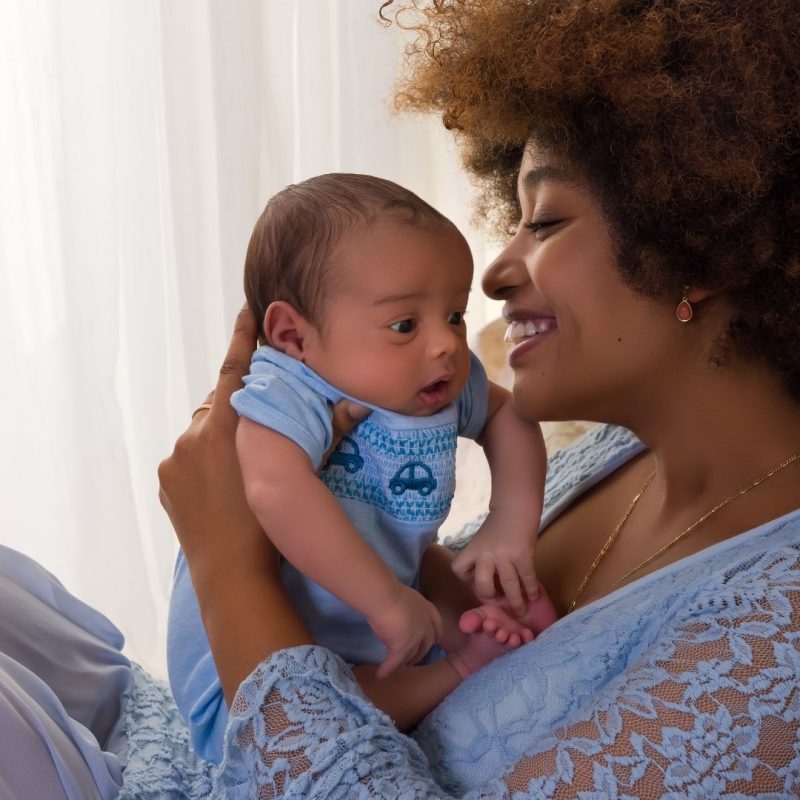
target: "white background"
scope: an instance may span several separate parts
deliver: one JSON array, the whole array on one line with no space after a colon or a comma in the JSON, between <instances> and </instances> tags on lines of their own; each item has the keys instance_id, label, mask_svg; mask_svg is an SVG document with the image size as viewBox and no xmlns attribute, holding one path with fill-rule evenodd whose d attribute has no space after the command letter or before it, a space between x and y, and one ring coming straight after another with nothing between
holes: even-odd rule
<instances>
[{"instance_id":1,"label":"white background","mask_svg":"<svg viewBox=\"0 0 800 800\"><path fill-rule=\"evenodd\" d=\"M459 168L452 140L435 118L393 117L389 105L404 46L402 32L377 22L378 0L218 0L0 0L0 367L3 375L0 476L3 518L0 541L38 559L80 597L104 611L128 636L128 652L158 674L164 674L165 621L175 542L157 499L156 468L214 381L241 299L241 268L250 230L268 197L287 184L325 171L353 171L377 174L403 183L444 212L468 234L479 272L489 254L482 237L469 227L471 188ZM468 319L473 331L498 312L476 290Z\"/></svg>"}]
</instances>

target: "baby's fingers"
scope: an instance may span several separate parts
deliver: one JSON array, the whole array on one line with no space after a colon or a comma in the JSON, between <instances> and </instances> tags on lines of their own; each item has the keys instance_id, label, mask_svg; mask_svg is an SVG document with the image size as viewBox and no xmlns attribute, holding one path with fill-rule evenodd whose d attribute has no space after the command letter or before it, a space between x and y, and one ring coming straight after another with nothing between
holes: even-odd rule
<instances>
[{"instance_id":1,"label":"baby's fingers","mask_svg":"<svg viewBox=\"0 0 800 800\"><path fill-rule=\"evenodd\" d=\"M535 571L532 556L529 554L515 561L515 567L518 578L522 586L524 592L527 596L528 600L533 601L537 599L539 592L539 585Z\"/></svg>"},{"instance_id":2,"label":"baby's fingers","mask_svg":"<svg viewBox=\"0 0 800 800\"><path fill-rule=\"evenodd\" d=\"M512 611L515 615L520 616L525 612L527 606L520 578L514 565L508 561L500 561L497 565L497 571L499 580L503 593L508 601Z\"/></svg>"},{"instance_id":3,"label":"baby's fingers","mask_svg":"<svg viewBox=\"0 0 800 800\"><path fill-rule=\"evenodd\" d=\"M475 567L475 558L469 548L463 550L455 557L451 563L451 568L455 575L463 581L469 581L473 575Z\"/></svg>"},{"instance_id":4,"label":"baby's fingers","mask_svg":"<svg viewBox=\"0 0 800 800\"><path fill-rule=\"evenodd\" d=\"M496 593L495 582L496 566L492 557L485 553L483 553L477 557L475 562L474 575L474 589L477 596L482 600L487 600L495 597Z\"/></svg>"},{"instance_id":5,"label":"baby's fingers","mask_svg":"<svg viewBox=\"0 0 800 800\"><path fill-rule=\"evenodd\" d=\"M419 642L408 647L395 648L389 647L386 657L379 667L376 673L378 678L386 678L401 666L414 664L421 660L433 645L437 635L433 628L425 633Z\"/></svg>"},{"instance_id":6,"label":"baby's fingers","mask_svg":"<svg viewBox=\"0 0 800 800\"><path fill-rule=\"evenodd\" d=\"M400 648L394 649L390 647L384 660L379 666L376 674L378 678L385 678L392 674L396 669L407 663L411 654L404 648Z\"/></svg>"}]
</instances>

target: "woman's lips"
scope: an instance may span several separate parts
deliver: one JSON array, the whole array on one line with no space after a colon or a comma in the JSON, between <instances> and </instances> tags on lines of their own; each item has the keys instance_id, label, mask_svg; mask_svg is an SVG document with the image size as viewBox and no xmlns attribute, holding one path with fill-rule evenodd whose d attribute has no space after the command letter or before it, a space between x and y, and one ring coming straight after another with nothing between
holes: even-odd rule
<instances>
[{"instance_id":1,"label":"woman's lips","mask_svg":"<svg viewBox=\"0 0 800 800\"><path fill-rule=\"evenodd\" d=\"M515 344L532 337L549 332L558 327L555 318L538 318L536 319L516 319L509 322L504 338L505 342Z\"/></svg>"},{"instance_id":2,"label":"woman's lips","mask_svg":"<svg viewBox=\"0 0 800 800\"><path fill-rule=\"evenodd\" d=\"M540 343L558 328L555 318L547 317L548 318L516 319L510 321L504 337L505 341L513 345L508 354L509 363L513 368L524 354Z\"/></svg>"}]
</instances>

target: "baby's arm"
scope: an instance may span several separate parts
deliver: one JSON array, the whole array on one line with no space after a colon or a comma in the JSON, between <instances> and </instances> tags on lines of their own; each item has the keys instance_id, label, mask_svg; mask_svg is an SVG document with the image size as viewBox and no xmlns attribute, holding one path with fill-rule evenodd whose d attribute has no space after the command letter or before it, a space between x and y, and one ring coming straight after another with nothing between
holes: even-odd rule
<instances>
[{"instance_id":1,"label":"baby's arm","mask_svg":"<svg viewBox=\"0 0 800 800\"><path fill-rule=\"evenodd\" d=\"M522 420L513 407L510 393L490 382L488 418L479 442L484 448L491 472L491 492L488 517L469 544L454 560L453 569L462 580L472 580L478 598L485 600L495 597L497 580L515 614L524 614L527 598L534 601L539 591L533 564L533 553L541 515L546 464L546 453L539 425Z\"/></svg>"},{"instance_id":2,"label":"baby's arm","mask_svg":"<svg viewBox=\"0 0 800 800\"><path fill-rule=\"evenodd\" d=\"M442 635L438 643L448 652L447 657L426 664L400 667L388 679L377 679L375 667L370 665L356 666L353 671L363 691L372 702L389 716L401 731L408 731L437 706L469 675L519 644L500 642L485 631L483 622L468 633L459 629L459 620L467 609L473 609L469 613L480 613L475 607L478 603L470 586L458 580L450 569L453 553L436 543L426 549L422 560L420 580L420 591L435 604L442 616ZM522 630L523 625L506 615L510 627L515 626L514 630ZM528 641L534 637L530 631L530 636L523 638Z\"/></svg>"},{"instance_id":3,"label":"baby's arm","mask_svg":"<svg viewBox=\"0 0 800 800\"><path fill-rule=\"evenodd\" d=\"M437 609L417 592L402 584L375 552L360 536L337 501L317 476L306 452L288 438L245 417L241 417L237 428L236 443L247 500L262 527L285 558L306 576L364 615L376 636L387 646L388 654L378 670L379 678L387 675L399 666L418 661L428 650L440 633L440 619Z\"/></svg>"},{"instance_id":4,"label":"baby's arm","mask_svg":"<svg viewBox=\"0 0 800 800\"><path fill-rule=\"evenodd\" d=\"M411 729L467 677L500 656L528 642L555 621L556 615L547 594L541 589L536 600L529 602L523 616L515 619L506 609L504 600L481 606L469 585L457 579L451 568L454 553L437 544L431 544L423 555L419 590L435 604L442 616L442 635L439 642L448 653L447 657L428 664L401 667L387 679L377 679L375 667L368 665L354 667L353 671L362 689L374 704L392 718L398 728L403 731Z\"/></svg>"}]
</instances>

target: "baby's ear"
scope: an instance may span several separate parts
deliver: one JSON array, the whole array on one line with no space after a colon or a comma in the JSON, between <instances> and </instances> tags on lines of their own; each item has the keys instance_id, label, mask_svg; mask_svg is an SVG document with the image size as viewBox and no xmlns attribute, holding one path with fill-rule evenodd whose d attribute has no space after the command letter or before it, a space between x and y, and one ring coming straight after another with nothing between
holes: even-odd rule
<instances>
[{"instance_id":1,"label":"baby's ear","mask_svg":"<svg viewBox=\"0 0 800 800\"><path fill-rule=\"evenodd\" d=\"M298 360L303 361L307 337L314 329L310 322L288 302L282 301L275 301L269 305L265 314L263 326L268 344L272 347Z\"/></svg>"}]
</instances>

